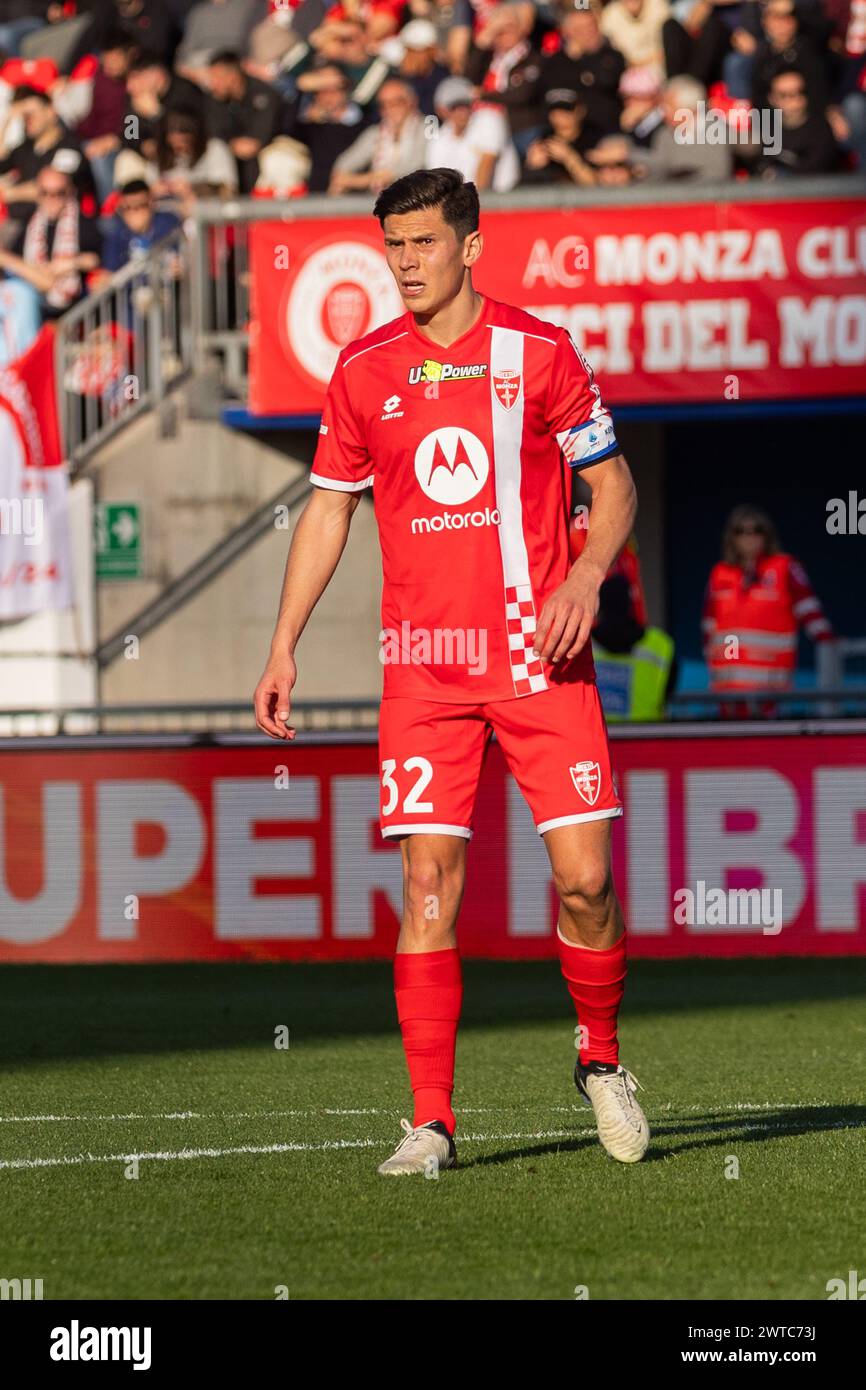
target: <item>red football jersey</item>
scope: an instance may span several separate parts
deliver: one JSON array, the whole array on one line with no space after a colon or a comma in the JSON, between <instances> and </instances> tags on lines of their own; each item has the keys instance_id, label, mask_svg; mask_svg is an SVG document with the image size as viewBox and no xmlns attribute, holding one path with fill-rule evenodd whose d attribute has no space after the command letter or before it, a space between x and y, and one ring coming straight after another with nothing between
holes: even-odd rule
<instances>
[{"instance_id":1,"label":"red football jersey","mask_svg":"<svg viewBox=\"0 0 866 1390\"><path fill-rule=\"evenodd\" d=\"M356 492L372 484L383 559L381 658L385 667L384 695L464 702L506 699L546 690L551 680L594 678L589 643L575 660L555 667L532 656L537 618L547 597L564 581L570 567L568 534L571 497L570 467L586 467L618 452L613 427L588 364L566 330L486 297L475 325L445 349L422 334L410 310L342 349L325 400L312 479L318 486Z\"/></svg>"}]
</instances>

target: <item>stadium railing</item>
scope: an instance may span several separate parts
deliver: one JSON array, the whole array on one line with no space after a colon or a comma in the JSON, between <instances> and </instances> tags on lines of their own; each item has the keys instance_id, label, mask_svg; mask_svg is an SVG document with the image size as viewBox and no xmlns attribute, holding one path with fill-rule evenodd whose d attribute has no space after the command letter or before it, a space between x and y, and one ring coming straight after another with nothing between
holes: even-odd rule
<instances>
[{"instance_id":1,"label":"stadium railing","mask_svg":"<svg viewBox=\"0 0 866 1390\"><path fill-rule=\"evenodd\" d=\"M128 704L0 710L0 738L50 739L60 736L94 736L153 735L157 740L167 735L218 737L224 734L266 737L256 730L251 699L242 701ZM725 695L725 704L743 705L742 719L720 721L721 728L742 729L745 725L765 733L790 732L792 727L818 731L825 722L852 731L852 723L866 721L866 688L799 690L773 697L777 712L773 719L752 719L748 708L756 703L755 695ZM366 699L322 700L302 700L292 705L292 723L299 731L327 739L376 734L380 702ZM683 692L670 699L668 717L664 722L611 724L609 731L614 738L641 737L667 730L674 736L718 721L720 697L708 692Z\"/></svg>"},{"instance_id":2,"label":"stadium railing","mask_svg":"<svg viewBox=\"0 0 866 1390\"><path fill-rule=\"evenodd\" d=\"M76 468L135 417L148 410L158 411L162 433L170 432L170 417L165 405L168 392L189 374L192 361L192 322L190 308L189 244L180 228L156 244L146 255L131 261L101 287L66 313L58 322L55 343L55 369L59 420L69 461Z\"/></svg>"}]
</instances>

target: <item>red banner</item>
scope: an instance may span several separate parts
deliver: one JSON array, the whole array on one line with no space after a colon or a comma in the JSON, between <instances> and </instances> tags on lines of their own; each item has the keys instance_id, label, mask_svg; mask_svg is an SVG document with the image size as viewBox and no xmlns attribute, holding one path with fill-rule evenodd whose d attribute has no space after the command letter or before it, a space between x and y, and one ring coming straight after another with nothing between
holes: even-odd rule
<instances>
[{"instance_id":1,"label":"red banner","mask_svg":"<svg viewBox=\"0 0 866 1390\"><path fill-rule=\"evenodd\" d=\"M853 395L866 392L866 199L847 200L701 204L513 211L489 210L482 213L484 251L473 281L480 290L568 329L593 366L609 403L670 403ZM250 410L262 414L317 413L340 348L405 311L386 262L378 222L369 217L259 224L251 232L253 299L250 351Z\"/></svg>"},{"instance_id":2,"label":"red banner","mask_svg":"<svg viewBox=\"0 0 866 1390\"><path fill-rule=\"evenodd\" d=\"M396 941L401 899L400 851L379 836L377 751L372 743L299 747L128 748L118 751L13 750L0 752L0 960L63 961L389 957ZM866 950L866 736L831 735L807 737L616 739L612 748L626 814L614 823L614 869L635 956L865 954ZM461 950L468 956L529 958L555 955L555 900L543 845L495 743L481 779L460 929Z\"/></svg>"}]
</instances>

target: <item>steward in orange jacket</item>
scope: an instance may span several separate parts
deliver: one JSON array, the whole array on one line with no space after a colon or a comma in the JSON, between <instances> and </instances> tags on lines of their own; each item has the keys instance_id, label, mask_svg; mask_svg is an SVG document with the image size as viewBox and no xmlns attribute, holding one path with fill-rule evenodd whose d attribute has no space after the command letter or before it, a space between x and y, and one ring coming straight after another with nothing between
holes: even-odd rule
<instances>
[{"instance_id":1,"label":"steward in orange jacket","mask_svg":"<svg viewBox=\"0 0 866 1390\"><path fill-rule=\"evenodd\" d=\"M713 567L707 587L702 620L704 652L712 690L771 694L790 689L796 667L798 626L802 626L815 643L834 639L834 633L802 566L793 557L780 552L775 529L768 516L753 507L740 506L731 515L724 531L722 561Z\"/></svg>"}]
</instances>

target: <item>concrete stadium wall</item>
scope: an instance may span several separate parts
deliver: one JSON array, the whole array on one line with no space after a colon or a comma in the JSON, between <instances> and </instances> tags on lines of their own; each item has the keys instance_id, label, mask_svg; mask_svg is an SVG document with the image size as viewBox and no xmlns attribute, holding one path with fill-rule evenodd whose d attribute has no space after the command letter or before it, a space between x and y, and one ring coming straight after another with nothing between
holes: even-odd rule
<instances>
[{"instance_id":1,"label":"concrete stadium wall","mask_svg":"<svg viewBox=\"0 0 866 1390\"><path fill-rule=\"evenodd\" d=\"M143 417L104 448L88 468L99 501L137 502L141 505L145 578L140 581L102 581L96 590L100 642L122 630L135 634L134 616L264 502L308 470L316 434L293 435L294 458L269 445L267 436L250 437L214 421L188 418L180 398L177 436L158 439L154 417ZM140 640L137 658L119 657L100 674L100 700L105 703L249 700L268 653L290 535L300 511L298 506L291 515L289 529L276 529L256 542L196 596ZM299 646L297 698L377 698L381 688L378 635L381 573L373 507L365 500L356 512L349 541L339 568Z\"/></svg>"}]
</instances>

